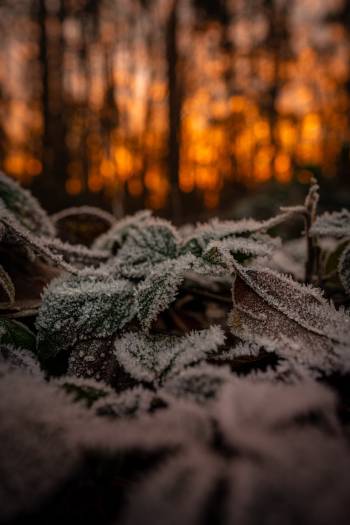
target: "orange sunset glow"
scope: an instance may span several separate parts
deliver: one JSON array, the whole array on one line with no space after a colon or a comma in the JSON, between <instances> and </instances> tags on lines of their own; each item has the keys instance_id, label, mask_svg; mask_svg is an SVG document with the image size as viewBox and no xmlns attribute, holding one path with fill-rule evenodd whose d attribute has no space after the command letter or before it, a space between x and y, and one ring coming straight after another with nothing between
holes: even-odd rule
<instances>
[{"instance_id":1,"label":"orange sunset glow","mask_svg":"<svg viewBox=\"0 0 350 525\"><path fill-rule=\"evenodd\" d=\"M217 12L205 11L206 2L160 0L141 2L136 0L89 2L74 0L27 0L0 6L4 37L0 55L1 168L27 185L40 178L59 178L63 192L73 198L83 193L102 195L118 206L126 197L158 210L166 207L175 185L184 196L199 195L204 208L218 209L223 191L234 182L250 187L273 180L284 186L294 180L305 185L313 174L334 178L349 167L350 39L344 13L348 13L347 1L219 1Z\"/></svg>"}]
</instances>

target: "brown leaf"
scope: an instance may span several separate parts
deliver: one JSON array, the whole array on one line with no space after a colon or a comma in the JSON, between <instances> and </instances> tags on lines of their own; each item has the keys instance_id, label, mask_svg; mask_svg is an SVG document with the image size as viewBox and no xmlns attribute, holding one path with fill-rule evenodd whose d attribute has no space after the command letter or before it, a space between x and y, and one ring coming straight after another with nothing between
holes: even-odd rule
<instances>
[{"instance_id":1,"label":"brown leaf","mask_svg":"<svg viewBox=\"0 0 350 525\"><path fill-rule=\"evenodd\" d=\"M283 356L303 363L309 367L328 371L350 367L350 319L345 313L336 310L332 304L327 302L316 289L302 285L285 276L267 269L244 268L235 262L236 275L233 287L233 298L234 308L229 320L232 332L237 336L244 340L256 343Z\"/></svg>"}]
</instances>

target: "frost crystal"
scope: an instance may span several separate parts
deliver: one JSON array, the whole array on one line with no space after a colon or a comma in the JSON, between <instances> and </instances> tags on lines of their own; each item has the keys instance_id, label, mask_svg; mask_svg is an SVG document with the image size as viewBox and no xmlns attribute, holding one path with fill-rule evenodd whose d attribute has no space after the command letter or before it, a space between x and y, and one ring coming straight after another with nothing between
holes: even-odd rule
<instances>
[{"instance_id":1,"label":"frost crystal","mask_svg":"<svg viewBox=\"0 0 350 525\"><path fill-rule=\"evenodd\" d=\"M323 237L326 236L338 238L346 237L350 237L350 211L344 209L340 212L335 212L331 213L327 212L317 218L310 231L310 234L314 236L319 236Z\"/></svg>"},{"instance_id":2,"label":"frost crystal","mask_svg":"<svg viewBox=\"0 0 350 525\"><path fill-rule=\"evenodd\" d=\"M165 382L164 387L164 393L172 396L176 398L190 400L200 403L205 403L215 398L218 394L220 390L227 382L233 380L228 368L212 366L205 364L201 364L195 367L184 370L177 375Z\"/></svg>"},{"instance_id":3,"label":"frost crystal","mask_svg":"<svg viewBox=\"0 0 350 525\"><path fill-rule=\"evenodd\" d=\"M39 350L44 357L52 356L63 350L74 346L77 342L92 339L107 338L125 326L135 316L133 289L129 282L122 280L107 279L102 277L83 275L54 280L44 293L42 302L36 322L38 333Z\"/></svg>"},{"instance_id":4,"label":"frost crystal","mask_svg":"<svg viewBox=\"0 0 350 525\"><path fill-rule=\"evenodd\" d=\"M275 350L283 356L295 359L311 369L320 369L326 372L334 370L347 370L350 365L350 318L344 313L335 309L333 305L327 302L316 289L303 286L289 278L269 270L250 268L246 269L235 263L236 270L238 274L235 280L233 290L234 308L230 322L234 334L247 341L254 342L271 350Z\"/></svg>"},{"instance_id":5,"label":"frost crystal","mask_svg":"<svg viewBox=\"0 0 350 525\"><path fill-rule=\"evenodd\" d=\"M121 418L138 417L146 413L150 410L152 403L155 399L155 394L141 387L136 387L125 391L117 395L116 394L112 394L97 401L94 405L95 414L102 416L106 416L112 418Z\"/></svg>"},{"instance_id":6,"label":"frost crystal","mask_svg":"<svg viewBox=\"0 0 350 525\"><path fill-rule=\"evenodd\" d=\"M175 376L184 368L190 365L205 359L208 354L216 351L224 342L225 338L223 332L219 327L214 326L209 329L198 332L193 332L183 337L155 336L149 336L133 333L129 333L115 342L115 355L117 360L132 377L138 380L156 384L160 384L167 378Z\"/></svg>"},{"instance_id":7,"label":"frost crystal","mask_svg":"<svg viewBox=\"0 0 350 525\"><path fill-rule=\"evenodd\" d=\"M126 240L118 252L117 256L114 260L113 264L115 264L117 270L123 277L137 279L146 277L155 264L160 263L169 259L173 259L177 256L178 248L178 239L177 234L173 227L167 221L161 220L151 219L146 223L141 226L130 229L128 236Z\"/></svg>"},{"instance_id":8,"label":"frost crystal","mask_svg":"<svg viewBox=\"0 0 350 525\"><path fill-rule=\"evenodd\" d=\"M156 265L143 282L140 283L135 292L137 316L144 329L148 329L161 311L165 310L174 300L180 286L184 279L185 272L190 270L195 262L195 258L190 254L177 259L165 261Z\"/></svg>"},{"instance_id":9,"label":"frost crystal","mask_svg":"<svg viewBox=\"0 0 350 525\"><path fill-rule=\"evenodd\" d=\"M33 353L26 349L16 347L10 344L6 344L0 343L0 363L5 369L7 374L11 370L15 370L19 369L25 371L25 372L34 376L41 376L42 372L41 372L39 364Z\"/></svg>"}]
</instances>

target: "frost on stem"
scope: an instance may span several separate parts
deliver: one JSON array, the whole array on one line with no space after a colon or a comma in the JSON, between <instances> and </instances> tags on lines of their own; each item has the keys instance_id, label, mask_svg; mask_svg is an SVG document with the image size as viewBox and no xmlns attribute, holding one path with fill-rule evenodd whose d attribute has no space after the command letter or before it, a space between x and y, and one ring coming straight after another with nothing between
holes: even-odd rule
<instances>
[{"instance_id":1,"label":"frost on stem","mask_svg":"<svg viewBox=\"0 0 350 525\"><path fill-rule=\"evenodd\" d=\"M234 307L230 321L232 332L243 340L253 342L270 350L275 351L283 357L302 363L308 369L329 373L335 370L347 372L350 365L350 317L341 311L337 311L333 305L325 300L317 289L300 284L287 277L267 269L244 268L236 263L235 266L237 274L233 288L233 297Z\"/></svg>"},{"instance_id":2,"label":"frost on stem","mask_svg":"<svg viewBox=\"0 0 350 525\"><path fill-rule=\"evenodd\" d=\"M77 342L73 349L71 351L68 362L68 374L69 374L78 378L93 378L98 381L102 380L107 383L110 383L113 377L114 373L113 344L113 337L104 337L100 339L91 338L87 340Z\"/></svg>"},{"instance_id":3,"label":"frost on stem","mask_svg":"<svg viewBox=\"0 0 350 525\"><path fill-rule=\"evenodd\" d=\"M209 329L190 333L183 337L159 336L148 336L137 333L128 333L115 341L115 356L119 364L136 380L150 383L161 384L168 378L175 376L183 369L206 358L211 353L215 353L225 340L224 332L218 326L213 326Z\"/></svg>"},{"instance_id":4,"label":"frost on stem","mask_svg":"<svg viewBox=\"0 0 350 525\"><path fill-rule=\"evenodd\" d=\"M13 214L20 223L34 234L39 235L45 235L51 237L55 236L55 229L53 224L46 213L42 208L39 203L28 191L23 189L17 182L0 172L0 205L4 206L11 214Z\"/></svg>"},{"instance_id":5,"label":"frost on stem","mask_svg":"<svg viewBox=\"0 0 350 525\"><path fill-rule=\"evenodd\" d=\"M53 281L43 294L43 301L36 322L38 333L38 347L42 357L54 356L59 352L71 348L79 341L108 338L121 329L135 316L135 310L132 285L124 280L116 280L94 275L81 275Z\"/></svg>"}]
</instances>

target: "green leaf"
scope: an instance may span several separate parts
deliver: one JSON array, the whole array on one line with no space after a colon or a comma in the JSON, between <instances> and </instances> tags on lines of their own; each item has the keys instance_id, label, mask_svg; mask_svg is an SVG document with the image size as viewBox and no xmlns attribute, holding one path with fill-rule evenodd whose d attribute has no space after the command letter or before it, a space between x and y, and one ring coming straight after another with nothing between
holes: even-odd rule
<instances>
[{"instance_id":1,"label":"green leaf","mask_svg":"<svg viewBox=\"0 0 350 525\"><path fill-rule=\"evenodd\" d=\"M12 345L16 347L27 349L33 351L35 350L35 337L33 333L23 324L17 321L3 318L0 318L0 342L4 344L8 344Z\"/></svg>"}]
</instances>

